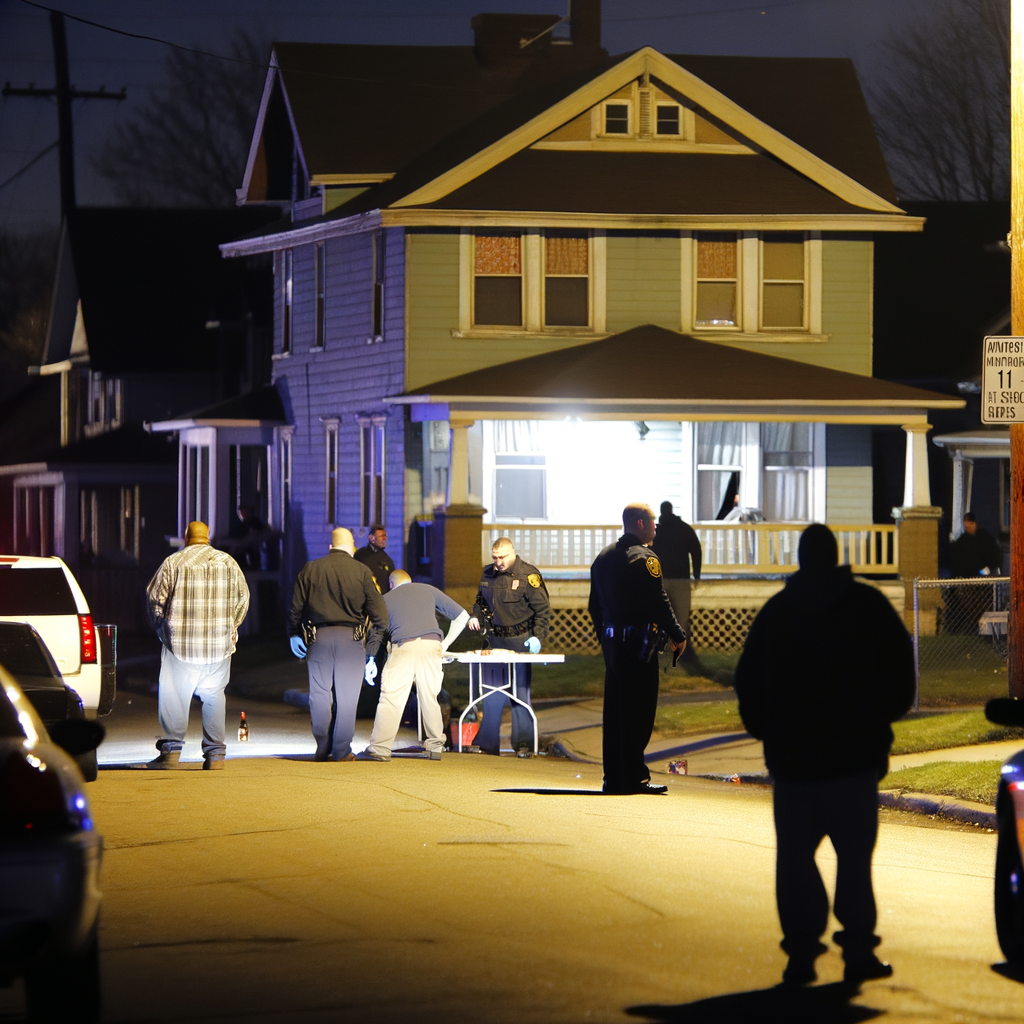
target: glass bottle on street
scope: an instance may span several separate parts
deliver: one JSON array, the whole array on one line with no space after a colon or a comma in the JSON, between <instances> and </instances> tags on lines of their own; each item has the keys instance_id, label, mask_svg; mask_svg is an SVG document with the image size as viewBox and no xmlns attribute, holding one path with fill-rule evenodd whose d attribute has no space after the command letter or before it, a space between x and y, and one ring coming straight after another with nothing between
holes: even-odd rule
<instances>
[{"instance_id":1,"label":"glass bottle on street","mask_svg":"<svg viewBox=\"0 0 1024 1024\"><path fill-rule=\"evenodd\" d=\"M241 742L247 742L249 739L249 728L244 710L241 714L240 722L238 730L238 740Z\"/></svg>"}]
</instances>

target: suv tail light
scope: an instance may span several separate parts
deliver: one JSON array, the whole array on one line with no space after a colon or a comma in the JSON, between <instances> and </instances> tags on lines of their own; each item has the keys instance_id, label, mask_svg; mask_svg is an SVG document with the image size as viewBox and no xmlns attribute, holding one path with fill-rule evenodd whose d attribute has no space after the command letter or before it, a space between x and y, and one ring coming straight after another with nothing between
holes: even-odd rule
<instances>
[{"instance_id":1,"label":"suv tail light","mask_svg":"<svg viewBox=\"0 0 1024 1024\"><path fill-rule=\"evenodd\" d=\"M65 832L75 827L65 802L65 796L59 775L36 755L17 751L10 754L0 771L0 833Z\"/></svg>"},{"instance_id":2,"label":"suv tail light","mask_svg":"<svg viewBox=\"0 0 1024 1024\"><path fill-rule=\"evenodd\" d=\"M97 637L91 613L78 616L80 630L81 664L96 664L98 659L97 654Z\"/></svg>"}]
</instances>

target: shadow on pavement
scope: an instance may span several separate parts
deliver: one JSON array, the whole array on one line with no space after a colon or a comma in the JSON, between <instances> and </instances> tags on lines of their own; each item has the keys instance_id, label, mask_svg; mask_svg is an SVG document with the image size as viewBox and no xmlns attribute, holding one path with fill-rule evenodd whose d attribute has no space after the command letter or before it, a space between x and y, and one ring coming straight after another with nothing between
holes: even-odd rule
<instances>
[{"instance_id":1,"label":"shadow on pavement","mask_svg":"<svg viewBox=\"0 0 1024 1024\"><path fill-rule=\"evenodd\" d=\"M1002 962L991 965L991 969L996 973L1008 979L1024 984L1024 966L1019 966L1006 962Z\"/></svg>"},{"instance_id":2,"label":"shadow on pavement","mask_svg":"<svg viewBox=\"0 0 1024 1024\"><path fill-rule=\"evenodd\" d=\"M539 795L578 796L606 796L601 790L583 789L528 788L503 788L494 790L490 792L503 793L515 793Z\"/></svg>"},{"instance_id":3,"label":"shadow on pavement","mask_svg":"<svg viewBox=\"0 0 1024 1024\"><path fill-rule=\"evenodd\" d=\"M788 1024L856 1024L882 1015L884 1011L866 1006L852 1005L850 1001L858 992L858 987L840 982L808 988L788 988L783 986L719 996L680 1005L648 1005L629 1007L625 1012L633 1016L670 1024L747 1024L757 1021L784 1021Z\"/></svg>"}]
</instances>

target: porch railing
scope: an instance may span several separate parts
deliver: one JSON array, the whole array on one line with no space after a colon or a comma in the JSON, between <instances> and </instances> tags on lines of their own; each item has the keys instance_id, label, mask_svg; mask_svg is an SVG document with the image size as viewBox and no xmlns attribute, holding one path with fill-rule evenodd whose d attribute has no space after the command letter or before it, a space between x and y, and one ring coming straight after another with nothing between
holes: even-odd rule
<instances>
[{"instance_id":1,"label":"porch railing","mask_svg":"<svg viewBox=\"0 0 1024 1024\"><path fill-rule=\"evenodd\" d=\"M741 575L788 573L796 570L799 538L806 524L740 523L694 524L703 549L703 572L708 574ZM484 524L482 536L482 562L489 562L491 545L499 536L508 536L522 558L544 570L580 571L588 568L600 550L621 534L619 525L516 525ZM830 526L838 540L840 564L849 565L854 573L865 575L895 574L899 571L898 534L894 524L845 525Z\"/></svg>"}]
</instances>

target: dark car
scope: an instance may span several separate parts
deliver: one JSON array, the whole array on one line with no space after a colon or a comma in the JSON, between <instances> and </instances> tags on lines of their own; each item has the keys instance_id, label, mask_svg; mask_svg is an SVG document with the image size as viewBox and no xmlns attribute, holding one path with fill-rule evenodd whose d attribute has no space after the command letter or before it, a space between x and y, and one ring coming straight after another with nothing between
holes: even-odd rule
<instances>
[{"instance_id":1,"label":"dark car","mask_svg":"<svg viewBox=\"0 0 1024 1024\"><path fill-rule=\"evenodd\" d=\"M85 718L82 700L78 693L65 683L61 673L47 646L33 626L27 623L0 621L0 665L7 669L16 680L48 730L61 721ZM96 781L97 773L97 755L94 749L75 758L86 782Z\"/></svg>"},{"instance_id":2,"label":"dark car","mask_svg":"<svg viewBox=\"0 0 1024 1024\"><path fill-rule=\"evenodd\" d=\"M100 979L97 934L101 894L98 886L103 841L94 829L81 773L71 755L94 749L103 737L103 727L93 719L67 719L54 724L52 737L12 676L0 667L0 986L10 986L16 977L24 977L29 1021L91 1024L100 1018Z\"/></svg>"},{"instance_id":3,"label":"dark car","mask_svg":"<svg viewBox=\"0 0 1024 1024\"><path fill-rule=\"evenodd\" d=\"M1024 864L1021 859L1024 842L1024 749L1009 759L1002 765L997 797L998 840L995 874L995 920L999 944L1008 962L1019 968L1024 968ZM996 724L1024 728L1024 701L1010 698L998 698L988 702L985 715Z\"/></svg>"}]
</instances>

